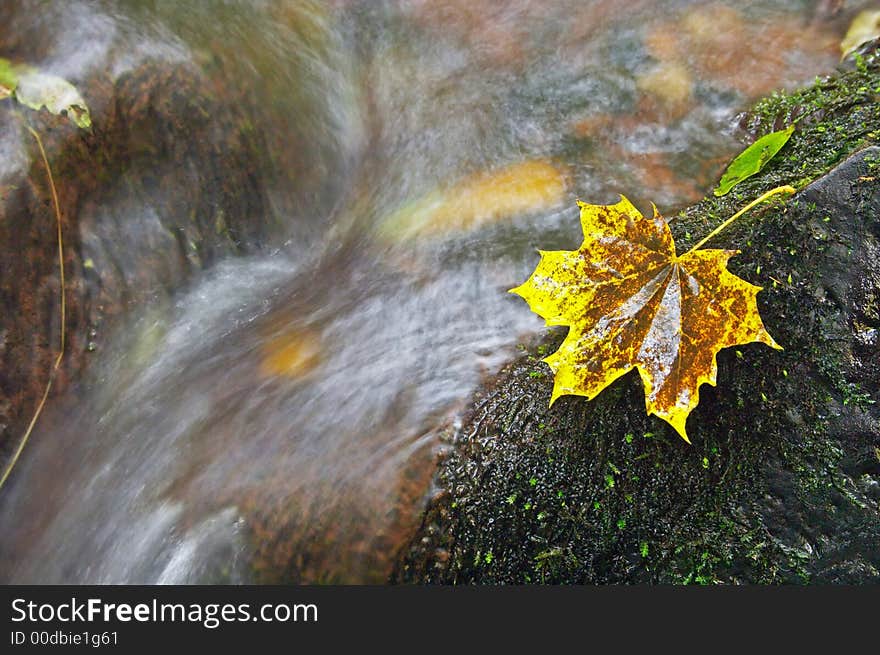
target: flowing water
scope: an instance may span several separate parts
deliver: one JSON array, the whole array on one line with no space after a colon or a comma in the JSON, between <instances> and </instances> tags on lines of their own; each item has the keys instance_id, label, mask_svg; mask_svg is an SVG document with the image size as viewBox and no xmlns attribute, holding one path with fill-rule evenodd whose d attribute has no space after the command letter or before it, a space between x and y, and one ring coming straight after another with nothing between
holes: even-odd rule
<instances>
[{"instance_id":1,"label":"flowing water","mask_svg":"<svg viewBox=\"0 0 880 655\"><path fill-rule=\"evenodd\" d=\"M51 402L0 501L0 578L17 582L109 583L294 581L382 582L412 528L428 493L436 450L479 384L515 355L518 343L541 330L541 321L506 290L522 282L537 262L536 249L573 248L579 243L575 199L612 203L622 191L644 210L652 200L668 216L710 191L725 161L742 146L735 129L737 112L772 89L799 85L834 68L844 27L860 3L751 0L745 2L514 0L127 2L26 3L9 29L34 31L52 42L48 61L34 62L77 80L96 67L119 76L144 61L179 62L206 68L224 62L230 87L244 86L259 109L252 119L278 167L297 162L300 181L272 186L274 220L286 231L283 246L264 254L221 261L171 298L134 309L124 329L102 338L88 374L73 390Z\"/></svg>"}]
</instances>

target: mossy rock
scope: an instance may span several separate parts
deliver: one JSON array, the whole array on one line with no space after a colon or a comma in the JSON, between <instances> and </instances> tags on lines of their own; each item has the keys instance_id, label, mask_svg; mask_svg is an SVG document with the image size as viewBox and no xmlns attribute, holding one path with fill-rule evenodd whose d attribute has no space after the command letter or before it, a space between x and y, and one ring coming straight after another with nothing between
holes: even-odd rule
<instances>
[{"instance_id":1,"label":"mossy rock","mask_svg":"<svg viewBox=\"0 0 880 655\"><path fill-rule=\"evenodd\" d=\"M764 288L757 301L767 329L785 349L780 352L755 343L720 353L718 387L705 387L687 426L694 445L685 444L666 423L645 414L642 385L633 371L592 400L565 396L548 409L553 374L539 359L557 348L565 331L553 330L530 346L475 398L465 423L451 437L436 478L443 491L432 499L418 532L402 552L392 581L427 583L880 583L880 270L880 148L873 146L880 133L878 58L871 53L850 70L798 92L770 97L743 121L756 133L765 133L801 118L792 140L764 171L723 198L708 197L671 222L681 252L747 201L782 183L802 189L785 203L759 209L726 232L712 245L742 250L731 262L732 272Z\"/></svg>"}]
</instances>

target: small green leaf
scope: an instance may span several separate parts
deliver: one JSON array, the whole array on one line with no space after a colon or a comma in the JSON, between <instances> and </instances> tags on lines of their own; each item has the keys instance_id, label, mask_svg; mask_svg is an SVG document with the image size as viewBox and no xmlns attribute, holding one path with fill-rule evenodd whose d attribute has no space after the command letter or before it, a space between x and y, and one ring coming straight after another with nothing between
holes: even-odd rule
<instances>
[{"instance_id":1,"label":"small green leaf","mask_svg":"<svg viewBox=\"0 0 880 655\"><path fill-rule=\"evenodd\" d=\"M59 115L66 113L68 118L83 130L91 127L91 121L89 111L85 102L75 87L65 80L59 77L34 70L21 74L15 93L17 100L22 104L38 111L45 106L47 110L54 114Z\"/></svg>"},{"instance_id":2,"label":"small green leaf","mask_svg":"<svg viewBox=\"0 0 880 655\"><path fill-rule=\"evenodd\" d=\"M60 77L45 73L31 66L14 64L0 57L0 99L12 94L19 103L37 111L44 107L53 114L60 115L65 114L74 124L83 129L89 129L91 125L90 113L86 104L76 87Z\"/></svg>"},{"instance_id":3,"label":"small green leaf","mask_svg":"<svg viewBox=\"0 0 880 655\"><path fill-rule=\"evenodd\" d=\"M14 91L18 82L18 75L10 61L0 57L0 87L5 88L9 94Z\"/></svg>"},{"instance_id":4,"label":"small green leaf","mask_svg":"<svg viewBox=\"0 0 880 655\"><path fill-rule=\"evenodd\" d=\"M785 129L765 135L757 140L733 160L725 172L714 192L714 196L722 196L727 194L731 189L742 181L761 171L768 161L774 157L788 141L795 128L794 124Z\"/></svg>"}]
</instances>

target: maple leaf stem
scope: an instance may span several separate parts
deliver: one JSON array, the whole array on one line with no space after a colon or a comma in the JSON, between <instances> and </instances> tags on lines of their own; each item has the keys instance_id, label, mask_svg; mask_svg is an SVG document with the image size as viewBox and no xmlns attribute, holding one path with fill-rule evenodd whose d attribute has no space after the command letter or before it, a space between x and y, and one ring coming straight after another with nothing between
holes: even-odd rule
<instances>
[{"instance_id":1,"label":"maple leaf stem","mask_svg":"<svg viewBox=\"0 0 880 655\"><path fill-rule=\"evenodd\" d=\"M733 215L717 227L705 237L692 247L685 255L699 249L725 229L752 208L773 196L781 193L792 194L797 191L792 186L784 185L770 190L748 204Z\"/></svg>"}]
</instances>

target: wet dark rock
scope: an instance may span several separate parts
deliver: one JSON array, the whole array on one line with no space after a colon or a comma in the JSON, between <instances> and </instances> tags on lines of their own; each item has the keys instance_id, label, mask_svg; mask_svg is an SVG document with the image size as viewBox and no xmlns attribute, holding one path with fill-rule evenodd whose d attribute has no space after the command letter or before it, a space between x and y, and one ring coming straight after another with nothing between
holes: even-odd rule
<instances>
[{"instance_id":1,"label":"wet dark rock","mask_svg":"<svg viewBox=\"0 0 880 655\"><path fill-rule=\"evenodd\" d=\"M880 583L880 370L880 348L871 331L879 329L877 297L880 290L880 148L874 146L880 119L871 91L880 79L873 59L864 68L760 105L753 121L767 128L791 115L826 105L822 120L799 128L790 144L760 177L742 184L728 199L708 198L672 223L677 242L686 247L748 200L779 184L815 180L785 204L762 209L729 230L715 245L743 250L730 264L733 272L765 289L757 298L766 327L785 350L780 352L755 343L721 352L717 388L703 386L700 404L689 420L690 447L664 422L645 415L642 385L633 371L595 398L564 397L548 410L553 375L539 359L557 348L565 331L552 331L531 345L474 399L469 415L438 470L437 484L448 492L429 503L421 529L402 553L392 581L427 583Z\"/></svg>"}]
</instances>

